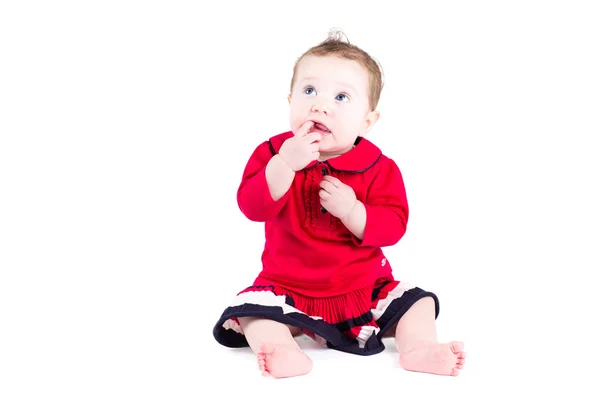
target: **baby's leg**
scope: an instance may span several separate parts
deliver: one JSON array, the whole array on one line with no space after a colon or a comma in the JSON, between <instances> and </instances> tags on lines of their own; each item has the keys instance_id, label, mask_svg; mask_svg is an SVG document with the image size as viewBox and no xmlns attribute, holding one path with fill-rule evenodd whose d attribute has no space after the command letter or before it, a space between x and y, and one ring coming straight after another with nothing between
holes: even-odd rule
<instances>
[{"instance_id":1,"label":"baby's leg","mask_svg":"<svg viewBox=\"0 0 600 400\"><path fill-rule=\"evenodd\" d=\"M286 325L290 331L293 337L296 337L302 335L302 331L300 328L292 326L293 325Z\"/></svg>"},{"instance_id":2,"label":"baby's leg","mask_svg":"<svg viewBox=\"0 0 600 400\"><path fill-rule=\"evenodd\" d=\"M397 325L395 335L397 348L400 353L400 364L404 369L441 375L448 375L457 376L465 363L464 343L456 341L442 344L438 343L435 322L435 303L431 297L426 297L417 301L402 317Z\"/></svg>"},{"instance_id":3,"label":"baby's leg","mask_svg":"<svg viewBox=\"0 0 600 400\"><path fill-rule=\"evenodd\" d=\"M311 371L312 367L312 360L302 351L292 335L290 328L284 324L272 320L249 317L240 317L239 321L245 336L250 346L256 355L259 367L265 376L271 376L275 378L280 378L304 375Z\"/></svg>"}]
</instances>

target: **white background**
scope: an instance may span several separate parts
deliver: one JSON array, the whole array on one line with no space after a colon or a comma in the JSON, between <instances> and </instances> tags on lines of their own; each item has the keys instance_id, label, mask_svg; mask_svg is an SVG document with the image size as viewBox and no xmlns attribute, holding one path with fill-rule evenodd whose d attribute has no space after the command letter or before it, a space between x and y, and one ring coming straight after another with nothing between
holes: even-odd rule
<instances>
[{"instance_id":1,"label":"white background","mask_svg":"<svg viewBox=\"0 0 600 400\"><path fill-rule=\"evenodd\" d=\"M589 377L598 375L597 335L589 325L597 321L597 283L589 277L598 270L600 89L600 15L593 1L283 2L206 2L158 1L48 2L6 1L0 7L0 389L1 399L185 399L214 398L205 391L215 389L226 398L255 394L267 398L347 396L449 398L523 398L549 392L593 397ZM236 293L251 283L259 270L264 226L244 219L234 198L247 157L262 140L289 129L287 96L294 62L305 50L324 39L332 27L338 27L383 64L385 84L380 103L381 118L369 137L398 163L404 175L411 212L407 234L398 245L386 250L397 277L438 293L442 304L438 324L440 340L464 340L469 359L462 375L456 379L400 371L392 342L383 354L366 358L317 349L306 339L302 343L316 363L312 375L278 382L260 377L251 351L224 349L212 339L213 324Z\"/></svg>"}]
</instances>

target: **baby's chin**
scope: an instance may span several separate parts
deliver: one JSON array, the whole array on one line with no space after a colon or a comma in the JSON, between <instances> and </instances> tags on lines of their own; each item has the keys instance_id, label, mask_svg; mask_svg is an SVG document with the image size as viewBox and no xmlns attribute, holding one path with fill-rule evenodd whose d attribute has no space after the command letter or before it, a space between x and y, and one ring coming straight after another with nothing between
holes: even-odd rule
<instances>
[{"instance_id":1,"label":"baby's chin","mask_svg":"<svg viewBox=\"0 0 600 400\"><path fill-rule=\"evenodd\" d=\"M333 146L329 143L325 143L321 142L319 146L319 152L324 156L331 158L339 156L348 152L353 149L354 146L353 143L346 146L341 146L333 145Z\"/></svg>"}]
</instances>

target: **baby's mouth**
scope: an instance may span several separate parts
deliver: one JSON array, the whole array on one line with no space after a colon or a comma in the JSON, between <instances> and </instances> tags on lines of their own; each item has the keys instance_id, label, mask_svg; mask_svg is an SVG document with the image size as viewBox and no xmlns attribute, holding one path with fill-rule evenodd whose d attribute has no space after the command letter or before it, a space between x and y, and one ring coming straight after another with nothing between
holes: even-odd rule
<instances>
[{"instance_id":1,"label":"baby's mouth","mask_svg":"<svg viewBox=\"0 0 600 400\"><path fill-rule=\"evenodd\" d=\"M323 133L324 134L329 134L332 132L323 124L318 122L312 121L314 122L313 129L317 130Z\"/></svg>"}]
</instances>

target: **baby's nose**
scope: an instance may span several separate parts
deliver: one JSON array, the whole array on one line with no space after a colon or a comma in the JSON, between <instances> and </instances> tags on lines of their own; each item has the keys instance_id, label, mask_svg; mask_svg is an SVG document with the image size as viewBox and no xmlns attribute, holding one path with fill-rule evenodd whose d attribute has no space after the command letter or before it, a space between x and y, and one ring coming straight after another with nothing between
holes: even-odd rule
<instances>
[{"instance_id":1,"label":"baby's nose","mask_svg":"<svg viewBox=\"0 0 600 400\"><path fill-rule=\"evenodd\" d=\"M314 103L311 109L312 112L319 112L327 114L331 111L330 110L328 106L322 103Z\"/></svg>"}]
</instances>

